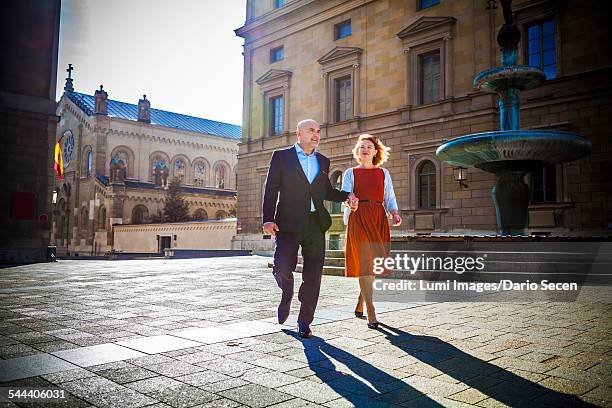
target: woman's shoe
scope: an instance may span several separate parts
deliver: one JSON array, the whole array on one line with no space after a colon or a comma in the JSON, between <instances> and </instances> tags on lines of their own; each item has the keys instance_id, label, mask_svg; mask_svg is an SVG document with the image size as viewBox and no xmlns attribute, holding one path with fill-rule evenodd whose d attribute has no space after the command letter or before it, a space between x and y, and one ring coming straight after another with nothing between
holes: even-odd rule
<instances>
[{"instance_id":1,"label":"woman's shoe","mask_svg":"<svg viewBox=\"0 0 612 408\"><path fill-rule=\"evenodd\" d=\"M373 323L368 322L367 325L368 328L371 329L378 329L379 327L379 322L371 322Z\"/></svg>"},{"instance_id":2,"label":"woman's shoe","mask_svg":"<svg viewBox=\"0 0 612 408\"><path fill-rule=\"evenodd\" d=\"M365 316L363 310L363 299L361 295L362 294L360 294L357 301L357 305L355 309L354 313L357 318L362 318ZM360 311L359 308L361 305L362 309Z\"/></svg>"}]
</instances>

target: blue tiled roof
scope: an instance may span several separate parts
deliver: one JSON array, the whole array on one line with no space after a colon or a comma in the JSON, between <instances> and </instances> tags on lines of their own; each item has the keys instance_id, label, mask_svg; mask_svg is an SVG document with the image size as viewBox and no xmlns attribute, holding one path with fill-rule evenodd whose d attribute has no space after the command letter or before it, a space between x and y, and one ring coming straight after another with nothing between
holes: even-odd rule
<instances>
[{"instance_id":1,"label":"blue tiled roof","mask_svg":"<svg viewBox=\"0 0 612 408\"><path fill-rule=\"evenodd\" d=\"M235 140L241 140L241 126L230 124L157 109L151 108L150 112L151 124L205 134L209 134ZM129 120L137 121L138 117L138 105L108 99L108 115L111 117L116 117ZM94 96L76 92L67 92L66 95L88 115L92 115L95 108L95 101Z\"/></svg>"}]
</instances>

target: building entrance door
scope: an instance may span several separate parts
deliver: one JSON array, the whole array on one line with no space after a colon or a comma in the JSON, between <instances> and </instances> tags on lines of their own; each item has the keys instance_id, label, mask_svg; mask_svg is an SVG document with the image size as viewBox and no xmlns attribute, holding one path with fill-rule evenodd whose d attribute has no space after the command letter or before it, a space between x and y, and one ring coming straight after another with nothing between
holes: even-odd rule
<instances>
[{"instance_id":1,"label":"building entrance door","mask_svg":"<svg viewBox=\"0 0 612 408\"><path fill-rule=\"evenodd\" d=\"M171 246L171 237L169 236L162 236L160 240L160 253L164 253L164 249L172 247Z\"/></svg>"}]
</instances>

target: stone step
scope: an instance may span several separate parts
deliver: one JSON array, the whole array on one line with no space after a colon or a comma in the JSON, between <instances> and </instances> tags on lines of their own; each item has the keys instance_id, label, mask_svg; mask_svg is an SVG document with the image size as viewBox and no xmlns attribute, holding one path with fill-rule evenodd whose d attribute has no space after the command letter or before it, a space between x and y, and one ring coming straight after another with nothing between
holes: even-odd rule
<instances>
[{"instance_id":1,"label":"stone step","mask_svg":"<svg viewBox=\"0 0 612 408\"><path fill-rule=\"evenodd\" d=\"M326 250L325 253L326 258L344 258L344 250Z\"/></svg>"}]
</instances>

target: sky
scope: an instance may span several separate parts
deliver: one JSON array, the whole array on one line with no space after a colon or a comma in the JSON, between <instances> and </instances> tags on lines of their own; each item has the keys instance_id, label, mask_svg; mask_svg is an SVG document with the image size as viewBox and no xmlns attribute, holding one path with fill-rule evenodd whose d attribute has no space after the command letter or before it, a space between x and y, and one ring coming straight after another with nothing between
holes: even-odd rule
<instances>
[{"instance_id":1,"label":"sky","mask_svg":"<svg viewBox=\"0 0 612 408\"><path fill-rule=\"evenodd\" d=\"M68 63L73 64L74 91L91 94L102 84L110 99L136 104L144 93L150 101L151 107L239 125L242 121L243 39L236 36L233 30L244 25L247 0L63 0L61 13L57 92L58 101L63 92Z\"/></svg>"}]
</instances>

